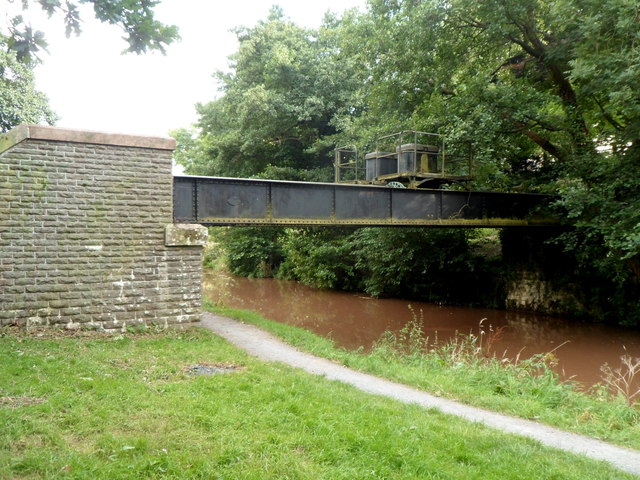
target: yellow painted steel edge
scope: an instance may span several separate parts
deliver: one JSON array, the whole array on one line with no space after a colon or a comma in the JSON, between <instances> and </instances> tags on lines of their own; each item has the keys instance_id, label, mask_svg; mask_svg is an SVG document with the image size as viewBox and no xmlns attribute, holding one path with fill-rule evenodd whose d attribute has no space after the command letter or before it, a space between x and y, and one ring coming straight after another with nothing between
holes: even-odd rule
<instances>
[{"instance_id":1,"label":"yellow painted steel edge","mask_svg":"<svg viewBox=\"0 0 640 480\"><path fill-rule=\"evenodd\" d=\"M503 218L469 219L424 219L414 220L392 219L340 219L330 218L320 219L298 218L229 218L207 217L194 223L221 225L245 225L249 224L256 225L294 225L298 226L303 225L316 226L320 225L333 226L415 226L484 228L491 227L532 226L559 226L559 221L550 218L513 219Z\"/></svg>"}]
</instances>

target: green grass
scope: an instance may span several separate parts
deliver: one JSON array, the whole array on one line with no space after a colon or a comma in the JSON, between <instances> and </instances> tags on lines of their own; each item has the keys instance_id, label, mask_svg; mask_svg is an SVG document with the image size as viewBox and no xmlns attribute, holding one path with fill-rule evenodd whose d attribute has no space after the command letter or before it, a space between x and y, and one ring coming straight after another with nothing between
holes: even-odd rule
<instances>
[{"instance_id":1,"label":"green grass","mask_svg":"<svg viewBox=\"0 0 640 480\"><path fill-rule=\"evenodd\" d=\"M637 405L629 406L624 399L610 394L606 388L599 386L588 392L581 391L575 384L560 381L549 365L553 357L537 357L530 360L515 362L505 362L478 354L476 340L462 338L455 344L445 344L434 350L425 349L420 343L420 333L410 329L400 335L388 336L370 353L355 352L336 347L334 342L305 330L265 319L255 312L227 308L205 303L205 309L260 326L293 345L316 355L331 359L349 367L417 387L431 393L458 400L464 403L536 421L636 449L640 449L640 410Z\"/></svg>"},{"instance_id":2,"label":"green grass","mask_svg":"<svg viewBox=\"0 0 640 480\"><path fill-rule=\"evenodd\" d=\"M137 479L141 478L246 479L614 479L632 478L601 462L545 448L533 441L498 433L483 426L360 392L354 388L281 365L258 362L204 330L193 329L181 332L103 336L98 334L26 336L4 331L0 335L0 479ZM187 368L196 364L238 366L238 371L211 376L190 375Z\"/></svg>"}]
</instances>

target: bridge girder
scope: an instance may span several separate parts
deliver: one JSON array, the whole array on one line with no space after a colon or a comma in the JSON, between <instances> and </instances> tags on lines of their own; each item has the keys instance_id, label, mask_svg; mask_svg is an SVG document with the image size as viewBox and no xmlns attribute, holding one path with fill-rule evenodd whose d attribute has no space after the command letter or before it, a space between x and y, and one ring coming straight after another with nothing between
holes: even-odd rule
<instances>
[{"instance_id":1,"label":"bridge girder","mask_svg":"<svg viewBox=\"0 0 640 480\"><path fill-rule=\"evenodd\" d=\"M208 226L231 225L350 226L384 226L403 227L407 226L480 228L485 227L542 226L558 225L558 220L544 214L544 208L552 198L545 195L392 188L379 186L244 179L216 177L174 176L174 223L197 223Z\"/></svg>"}]
</instances>

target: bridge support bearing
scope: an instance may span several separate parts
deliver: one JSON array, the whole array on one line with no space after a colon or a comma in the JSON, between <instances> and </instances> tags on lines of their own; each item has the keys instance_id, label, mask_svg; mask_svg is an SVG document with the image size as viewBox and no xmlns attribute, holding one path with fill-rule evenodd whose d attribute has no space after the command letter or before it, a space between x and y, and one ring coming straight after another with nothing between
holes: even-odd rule
<instances>
[{"instance_id":1,"label":"bridge support bearing","mask_svg":"<svg viewBox=\"0 0 640 480\"><path fill-rule=\"evenodd\" d=\"M208 238L208 229L202 225L196 224L167 224L165 228L165 246L172 247L185 247L198 246L203 247L206 245Z\"/></svg>"}]
</instances>

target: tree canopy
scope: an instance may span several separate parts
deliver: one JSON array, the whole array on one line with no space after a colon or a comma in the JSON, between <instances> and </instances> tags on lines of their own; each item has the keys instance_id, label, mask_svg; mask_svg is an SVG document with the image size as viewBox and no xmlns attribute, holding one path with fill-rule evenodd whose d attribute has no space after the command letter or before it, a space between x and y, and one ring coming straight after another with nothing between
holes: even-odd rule
<instances>
[{"instance_id":1,"label":"tree canopy","mask_svg":"<svg viewBox=\"0 0 640 480\"><path fill-rule=\"evenodd\" d=\"M640 134L640 91L633 86L640 84L640 57L638 5L623 0L550 2L545 0L454 0L450 2L370 0L368 12L354 24L364 33L355 38L365 38L363 65L369 66L371 88L367 90L370 113L355 121L355 127L371 122L369 117L394 119L397 126L433 129L446 134L451 143L472 143L478 169L476 176L477 186L506 189L518 187L562 195L559 202L578 229L562 238L565 245L606 271L622 276L640 273Z\"/></svg>"},{"instance_id":2,"label":"tree canopy","mask_svg":"<svg viewBox=\"0 0 640 480\"><path fill-rule=\"evenodd\" d=\"M231 60L231 73L217 75L221 90L220 99L200 107L200 135L192 140L199 153L197 164L187 165L195 172L228 175L263 175L274 172L292 176L331 163L331 147L352 143L364 150L376 136L408 128L444 134L453 150L472 148L475 164L473 187L507 191L539 191L558 195L558 213L568 217L573 228L556 240L584 266L637 293L640 279L640 89L640 16L637 3L624 0L449 0L369 0L366 12L348 12L340 18L329 16L318 30L301 29L277 11L254 27L236 30L241 46Z\"/></svg>"},{"instance_id":3,"label":"tree canopy","mask_svg":"<svg viewBox=\"0 0 640 480\"><path fill-rule=\"evenodd\" d=\"M348 71L341 70L335 60L336 47L334 38L328 30L313 31L297 26L285 17L280 9L273 8L269 17L252 28L239 28L235 30L240 48L230 59L232 68L230 73L216 73L222 94L218 100L197 107L200 117L200 149L207 152L206 156L194 155L188 167L194 172L233 176L247 176L259 174L268 168L271 172L300 170L307 171L319 167L330 167L325 160L333 148L332 143L325 141L337 132L331 121L334 115L348 100L351 81Z\"/></svg>"},{"instance_id":4,"label":"tree canopy","mask_svg":"<svg viewBox=\"0 0 640 480\"><path fill-rule=\"evenodd\" d=\"M18 61L14 52L0 50L0 132L8 130L21 123L53 123L56 117L49 107L46 96L40 92L36 90L32 70L29 66Z\"/></svg>"}]
</instances>

